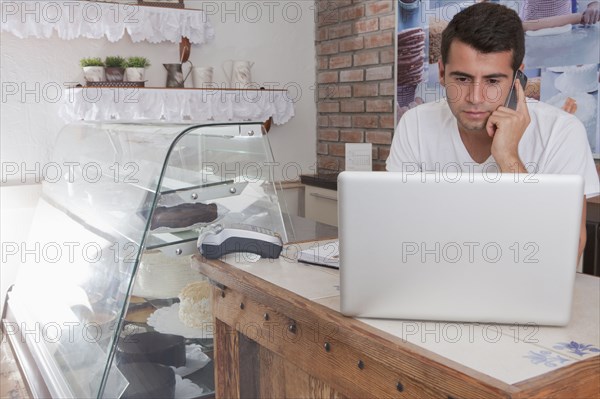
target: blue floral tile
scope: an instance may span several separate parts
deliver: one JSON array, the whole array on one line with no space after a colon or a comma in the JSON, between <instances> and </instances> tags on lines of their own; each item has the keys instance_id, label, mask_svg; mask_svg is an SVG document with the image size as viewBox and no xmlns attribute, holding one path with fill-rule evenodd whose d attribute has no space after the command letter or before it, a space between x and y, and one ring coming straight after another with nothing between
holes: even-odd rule
<instances>
[{"instance_id":1,"label":"blue floral tile","mask_svg":"<svg viewBox=\"0 0 600 399\"><path fill-rule=\"evenodd\" d=\"M594 353L600 353L600 349L595 347L590 344L586 344L578 343L574 341L571 341L567 343L561 342L553 346L554 349L567 351L571 354L574 354L579 356L583 356L588 355Z\"/></svg>"},{"instance_id":2,"label":"blue floral tile","mask_svg":"<svg viewBox=\"0 0 600 399\"><path fill-rule=\"evenodd\" d=\"M572 360L563 357L551 351L542 350L538 352L533 351L529 351L529 354L523 357L530 359L531 363L538 365L543 365L549 367L557 367L561 365L566 362L571 362Z\"/></svg>"}]
</instances>

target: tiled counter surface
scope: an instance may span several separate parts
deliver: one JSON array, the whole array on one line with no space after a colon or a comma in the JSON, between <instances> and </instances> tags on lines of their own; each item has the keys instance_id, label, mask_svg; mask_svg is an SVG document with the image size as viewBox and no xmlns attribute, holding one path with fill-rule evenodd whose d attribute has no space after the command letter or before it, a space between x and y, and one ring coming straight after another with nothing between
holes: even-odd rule
<instances>
[{"instance_id":1,"label":"tiled counter surface","mask_svg":"<svg viewBox=\"0 0 600 399\"><path fill-rule=\"evenodd\" d=\"M592 356L600 357L600 313L598 307L600 300L600 280L595 277L577 274L572 319L567 327L551 327L464 323L444 323L367 319L360 319L365 323L399 337L417 345L509 384L514 384L543 374L551 370L569 365ZM339 303L332 306L339 311Z\"/></svg>"},{"instance_id":2,"label":"tiled counter surface","mask_svg":"<svg viewBox=\"0 0 600 399\"><path fill-rule=\"evenodd\" d=\"M388 334L425 350L511 386L527 384L531 380L590 358L595 358L591 364L597 385L594 389L600 389L600 278L577 274L571 321L567 327L550 327L463 323L454 323L372 319L357 319L379 331L384 335ZM251 262L239 254L225 258L223 263L333 310L339 313L339 271L295 262L296 250L316 243L295 244L285 249L278 260L262 260Z\"/></svg>"}]
</instances>

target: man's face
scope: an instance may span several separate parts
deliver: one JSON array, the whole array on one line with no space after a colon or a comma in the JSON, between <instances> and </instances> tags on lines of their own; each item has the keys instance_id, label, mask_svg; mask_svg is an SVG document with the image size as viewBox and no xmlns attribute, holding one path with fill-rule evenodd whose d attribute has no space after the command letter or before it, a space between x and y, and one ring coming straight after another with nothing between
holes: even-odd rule
<instances>
[{"instance_id":1,"label":"man's face","mask_svg":"<svg viewBox=\"0 0 600 399\"><path fill-rule=\"evenodd\" d=\"M440 82L446 88L447 100L452 113L457 118L459 130L463 133L485 132L485 125L492 112L505 103L513 81L512 58L512 51L483 54L461 41L454 40L451 44L446 65L439 60Z\"/></svg>"}]
</instances>

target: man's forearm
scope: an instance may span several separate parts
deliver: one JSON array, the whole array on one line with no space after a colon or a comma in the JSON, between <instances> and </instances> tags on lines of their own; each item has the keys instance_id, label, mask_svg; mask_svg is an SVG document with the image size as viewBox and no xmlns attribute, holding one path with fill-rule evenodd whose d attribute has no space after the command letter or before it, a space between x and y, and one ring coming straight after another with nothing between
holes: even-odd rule
<instances>
[{"instance_id":1,"label":"man's forearm","mask_svg":"<svg viewBox=\"0 0 600 399\"><path fill-rule=\"evenodd\" d=\"M496 160L497 163L500 169L501 173L528 173L527 169L526 169L521 160L517 157L512 157L514 158L503 160Z\"/></svg>"}]
</instances>

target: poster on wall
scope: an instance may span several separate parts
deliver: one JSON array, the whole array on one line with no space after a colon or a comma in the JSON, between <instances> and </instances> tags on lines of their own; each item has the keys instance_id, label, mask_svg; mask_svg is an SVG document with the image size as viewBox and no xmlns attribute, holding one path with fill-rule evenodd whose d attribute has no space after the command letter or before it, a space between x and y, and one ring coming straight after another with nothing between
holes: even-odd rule
<instances>
[{"instance_id":1,"label":"poster on wall","mask_svg":"<svg viewBox=\"0 0 600 399\"><path fill-rule=\"evenodd\" d=\"M495 1L519 12L526 31L525 73L529 79L525 92L527 97L570 110L585 126L591 150L595 158L600 159L600 109L598 92L600 87L600 22L586 26L581 24L582 17L589 7L597 7L599 2L588 0L499 0ZM398 121L408 109L427 102L437 101L446 96L439 82L438 60L441 56L441 40L442 32L454 15L478 1L424 0L398 0L397 47L397 85L396 108Z\"/></svg>"}]
</instances>

